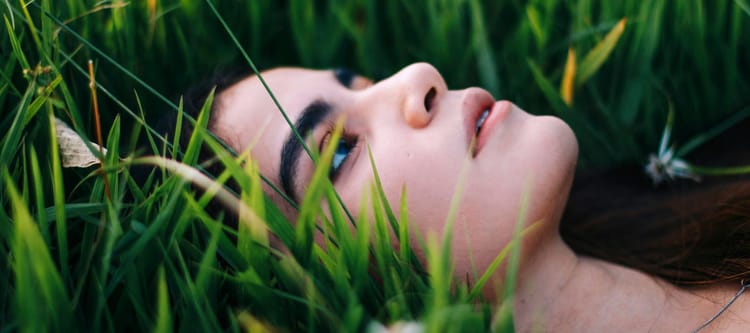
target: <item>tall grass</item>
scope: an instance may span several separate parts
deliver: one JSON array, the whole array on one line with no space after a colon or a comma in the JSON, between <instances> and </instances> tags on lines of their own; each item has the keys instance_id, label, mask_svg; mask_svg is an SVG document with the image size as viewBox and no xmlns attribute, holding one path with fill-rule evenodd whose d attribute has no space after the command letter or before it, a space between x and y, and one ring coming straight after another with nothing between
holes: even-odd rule
<instances>
[{"instance_id":1,"label":"tall grass","mask_svg":"<svg viewBox=\"0 0 750 333\"><path fill-rule=\"evenodd\" d=\"M429 262L425 268L415 257L407 237L408 223L405 202L389 205L377 182L362 193L369 211L347 212L340 207L325 174L327 149L319 153L321 165L300 207L300 219L291 224L262 193L262 178L252 160L230 154L205 130L206 112L196 119L197 129L187 148L152 133L152 126L164 113L180 111L176 98L188 82L196 82L220 64L247 62L205 0L83 2L74 0L4 1L0 7L4 19L0 31L0 203L0 331L265 331L356 331L395 321L419 320L431 331L480 331L513 329L507 307L493 324L493 309L466 286L456 286L443 245L428 241ZM482 85L500 98L509 98L530 112L558 114L573 126L581 143L583 168L645 162L648 153L656 150L670 104L675 113L673 136L677 143L700 134L750 104L750 12L746 0L724 1L511 1L447 0L426 2L355 0L354 1L258 1L212 3L248 55L261 67L295 65L325 68L345 66L379 79L414 61L430 61L442 72L451 88ZM86 139L96 137L86 62L94 60L106 153L103 170L62 168L53 118L62 118ZM242 202L240 228L231 229L205 211L211 198L223 195L216 186L232 178L242 187L235 199ZM196 167L198 150L204 145L214 149L226 170L203 193L187 180ZM130 173L133 163L165 164L140 185ZM184 164L170 165L162 159L142 159L144 155L179 156ZM269 245L267 229L289 247L287 253ZM311 239L316 222L329 240L320 246ZM371 223L357 223L353 234L349 215L374 217ZM319 204L323 199L331 204L327 218ZM111 196L105 193L104 176L110 184Z\"/></svg>"}]
</instances>

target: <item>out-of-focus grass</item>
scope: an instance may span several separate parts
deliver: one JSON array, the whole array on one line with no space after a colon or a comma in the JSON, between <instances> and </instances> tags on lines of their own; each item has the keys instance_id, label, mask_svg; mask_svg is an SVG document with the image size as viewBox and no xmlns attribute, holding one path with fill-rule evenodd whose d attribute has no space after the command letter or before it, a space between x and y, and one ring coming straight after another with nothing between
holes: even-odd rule
<instances>
[{"instance_id":1,"label":"out-of-focus grass","mask_svg":"<svg viewBox=\"0 0 750 333\"><path fill-rule=\"evenodd\" d=\"M297 224L289 223L262 193L262 179L251 161L230 155L205 129L206 113L198 117L196 133L187 147L177 147L173 138L154 136L150 128L164 113L180 111L174 97L220 64L246 62L206 0L84 2L75 0L4 1L0 6L3 17L0 41L0 204L0 331L82 330L87 331L141 331L266 329L296 331L362 330L373 321L422 320L429 330L490 331L492 312L486 302L474 307L476 291L455 284L445 250L437 241L427 243L430 276L416 259L409 242L405 201L392 208L377 183L362 193L369 211L348 212L339 206L324 171L327 151L320 152L322 166L305 197ZM623 163L642 163L657 146L670 104L675 111L674 136L676 143L703 133L750 104L750 11L746 0L705 2L697 0L595 1L516 1L446 0L421 3L406 1L258 1L213 3L243 49L261 67L295 65L325 68L345 66L371 77L381 78L416 60L434 63L453 89L478 84L534 113L553 113L567 120L579 136L583 167L591 168ZM54 116L63 119L84 137L95 137L86 61L94 59L107 152L104 170L62 168L54 131ZM186 179L195 165L200 145L210 146L227 169L216 181L218 185L232 178L242 187L236 199L246 204L240 229L230 230L204 210L212 194L197 195ZM165 179L137 185L129 171L134 157L146 154L182 158L184 165L164 171ZM311 240L314 222L321 220L328 242L321 246ZM508 308L502 306L495 330L512 329ZM290 248L289 254L270 247L266 227ZM352 234L350 217L373 216L371 223L357 223L357 233ZM322 216L321 199L331 202L329 218ZM113 194L107 198L102 177L107 177ZM400 240L396 248L391 235Z\"/></svg>"},{"instance_id":2,"label":"out-of-focus grass","mask_svg":"<svg viewBox=\"0 0 750 333\"><path fill-rule=\"evenodd\" d=\"M282 65L297 65L324 68L347 66L375 79L387 76L413 61L426 61L436 65L453 89L477 84L488 89L498 98L510 99L532 113L556 113L572 123L582 145L582 165L595 167L642 160L657 145L669 101L675 104L677 141L700 132L748 104L748 60L748 15L742 6L746 1L721 1L709 4L698 0L672 2L661 0L604 2L587 0L569 1L431 1L422 3L395 1L297 1L279 2L261 0L244 3L217 2L216 6L243 46L261 68ZM26 6L47 41L40 44L48 55L28 54L32 66L41 61L60 65L60 72L73 81L71 94L84 111L89 109L81 78L67 62L65 54L72 54L79 64L91 57L96 63L99 82L132 109L135 104L134 89L138 91L149 123L172 108L132 79L123 80L123 72L111 63L116 62L172 101L186 86L208 75L217 65L245 62L203 0L122 2L114 1L91 6L73 0L47 5L50 15L68 24L65 28L47 18L38 4ZM574 49L579 65L577 78L592 76L578 83L570 107L564 107L545 91L535 74L535 67L557 92L561 83L569 49ZM628 19L619 39L594 70L589 72L584 59L622 19ZM5 79L18 83L21 75L11 69L18 61L24 69L30 65L10 54L9 37L3 34L3 53L9 60L2 66ZM16 85L2 84L4 109L12 108L20 91ZM18 5L7 2L16 11L11 15L5 5L4 12L19 33L27 28ZM119 107L107 97L101 102L112 111L103 113L104 120L111 122ZM25 34L23 48L33 48L37 40ZM134 119L123 118L123 128L130 130ZM90 128L90 117L82 117L84 129ZM94 46L109 57L93 50ZM76 38L69 30L81 34Z\"/></svg>"}]
</instances>

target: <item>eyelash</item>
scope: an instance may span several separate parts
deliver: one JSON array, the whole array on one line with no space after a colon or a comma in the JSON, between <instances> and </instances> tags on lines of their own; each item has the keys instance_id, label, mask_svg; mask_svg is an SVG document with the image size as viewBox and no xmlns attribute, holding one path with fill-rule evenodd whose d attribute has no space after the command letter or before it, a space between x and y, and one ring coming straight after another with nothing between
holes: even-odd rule
<instances>
[{"instance_id":1,"label":"eyelash","mask_svg":"<svg viewBox=\"0 0 750 333\"><path fill-rule=\"evenodd\" d=\"M333 182L338 177L342 166L356 151L359 147L360 140L356 134L349 132L345 129L344 129L338 143L333 155L329 172L329 177ZM332 125L321 143L320 148L321 152L327 145L334 127ZM340 152L339 149L343 146L349 151L344 152L344 157L338 157Z\"/></svg>"}]
</instances>

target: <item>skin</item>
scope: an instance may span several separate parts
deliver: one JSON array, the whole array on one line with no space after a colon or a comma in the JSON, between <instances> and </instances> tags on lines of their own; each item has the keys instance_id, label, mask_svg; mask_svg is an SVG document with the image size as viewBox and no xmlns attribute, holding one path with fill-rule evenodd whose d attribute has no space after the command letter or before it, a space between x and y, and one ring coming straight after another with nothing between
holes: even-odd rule
<instances>
[{"instance_id":1,"label":"skin","mask_svg":"<svg viewBox=\"0 0 750 333\"><path fill-rule=\"evenodd\" d=\"M460 179L464 181L453 232L452 253L457 276L470 282L481 273L510 241L518 220L523 194L528 194L528 207L524 227L535 224L534 231L524 237L515 306L516 329L526 331L540 327L557 331L605 331L615 327L638 331L691 330L708 318L737 290L733 287L692 290L683 290L631 269L577 255L559 238L558 225L573 178L578 150L576 139L569 127L558 118L532 116L508 101L496 101L487 91L477 88L450 90L437 70L428 64L418 63L406 67L389 78L375 83L360 77L341 83L333 72L291 68L274 69L261 73L292 122L296 123L305 108L318 100L330 104L331 111L318 126L303 135L310 147L323 147L337 120L343 121L346 140L353 146L334 178L334 184L345 205L353 212L358 212L362 191L373 179L366 147L371 149L388 200L398 208L403 187L407 190L410 224L415 242L431 235L441 237L450 205ZM282 184L279 174L281 152L292 131L256 76L252 75L219 94L211 130L238 151L250 150L262 173L278 186ZM290 191L297 198L301 197L315 167L303 151L300 155ZM480 151L475 149L474 124L484 109L492 109L480 135ZM502 268L483 292L490 299L496 296L493 285L502 282ZM725 329L748 318L744 315L725 315ZM270 194L291 219L295 211L276 195ZM746 315L749 304L741 300L732 309Z\"/></svg>"}]
</instances>

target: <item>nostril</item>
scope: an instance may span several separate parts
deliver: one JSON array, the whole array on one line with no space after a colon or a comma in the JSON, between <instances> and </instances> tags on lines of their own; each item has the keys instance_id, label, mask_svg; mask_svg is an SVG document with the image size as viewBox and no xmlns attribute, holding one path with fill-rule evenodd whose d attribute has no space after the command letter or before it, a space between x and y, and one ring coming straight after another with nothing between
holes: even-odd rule
<instances>
[{"instance_id":1,"label":"nostril","mask_svg":"<svg viewBox=\"0 0 750 333\"><path fill-rule=\"evenodd\" d=\"M434 98L436 94L436 90L433 86L425 96L424 103L425 110L429 113L431 110Z\"/></svg>"}]
</instances>

